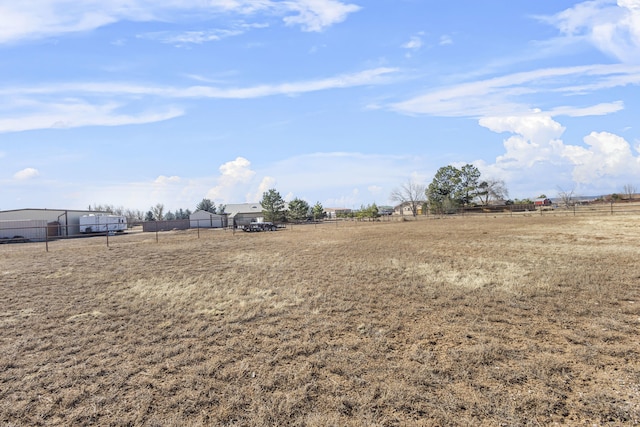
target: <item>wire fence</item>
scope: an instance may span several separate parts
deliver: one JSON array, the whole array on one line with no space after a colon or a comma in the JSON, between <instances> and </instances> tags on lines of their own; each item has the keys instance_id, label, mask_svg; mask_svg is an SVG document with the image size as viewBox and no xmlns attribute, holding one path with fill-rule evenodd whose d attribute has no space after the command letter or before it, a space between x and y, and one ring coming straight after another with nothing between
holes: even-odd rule
<instances>
[{"instance_id":1,"label":"wire fence","mask_svg":"<svg viewBox=\"0 0 640 427\"><path fill-rule=\"evenodd\" d=\"M443 212L427 213L427 216L440 217L447 215L468 216L475 216L479 215L490 216L529 216L533 215L544 216L595 216L618 215L640 215L640 203L634 202L626 203L624 202L610 203L575 203L569 206L551 205L542 206L528 205L482 206L470 208L463 208L447 212Z\"/></svg>"},{"instance_id":2,"label":"wire fence","mask_svg":"<svg viewBox=\"0 0 640 427\"><path fill-rule=\"evenodd\" d=\"M209 220L177 220L173 221L145 221L126 224L126 228L119 225L109 225L102 228L97 224L88 228L80 228L76 225L64 225L42 221L0 221L0 253L11 251L48 251L68 245L73 242L78 245L100 245L108 247L114 244L125 241L132 242L141 240L159 243L166 237L174 239L176 234L180 234L189 239L214 238L221 233L242 233L242 227L238 228L222 223L213 223ZM507 206L495 207L483 207L425 214L414 217L410 215L387 215L376 218L341 218L293 223L279 224L276 229L280 232L312 227L343 227L403 221L425 221L451 217L462 219L488 217L555 217L559 216L570 217L635 215L640 217L640 203L602 203L600 204L576 204L568 207L546 206L524 209ZM273 230L269 228L260 231L267 232Z\"/></svg>"}]
</instances>

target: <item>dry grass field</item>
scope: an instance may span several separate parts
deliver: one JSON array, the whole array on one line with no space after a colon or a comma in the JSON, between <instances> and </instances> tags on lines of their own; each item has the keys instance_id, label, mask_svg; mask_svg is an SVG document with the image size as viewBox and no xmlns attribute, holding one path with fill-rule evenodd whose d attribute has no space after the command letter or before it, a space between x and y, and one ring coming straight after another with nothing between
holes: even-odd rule
<instances>
[{"instance_id":1,"label":"dry grass field","mask_svg":"<svg viewBox=\"0 0 640 427\"><path fill-rule=\"evenodd\" d=\"M163 233L157 243L153 234L134 234L114 237L107 248L102 237L50 243L50 253L29 244L0 247L0 426L102 425L195 426L282 426L581 425L640 425L640 218L636 216L583 217L434 218L420 221L295 226L275 233L236 233L208 230L196 238L195 231Z\"/></svg>"}]
</instances>

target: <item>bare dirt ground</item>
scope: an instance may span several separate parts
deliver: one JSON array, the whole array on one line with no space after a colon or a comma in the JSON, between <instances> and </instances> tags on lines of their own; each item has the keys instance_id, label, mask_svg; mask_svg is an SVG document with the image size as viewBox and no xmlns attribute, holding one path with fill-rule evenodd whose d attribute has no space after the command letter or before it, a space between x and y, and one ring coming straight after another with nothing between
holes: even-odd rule
<instances>
[{"instance_id":1,"label":"bare dirt ground","mask_svg":"<svg viewBox=\"0 0 640 427\"><path fill-rule=\"evenodd\" d=\"M456 218L384 223L348 223L301 226L273 233L232 233L228 231L174 232L161 234L158 244L152 234L115 236L107 248L102 237L50 243L50 252L30 249L31 244L0 249L0 426L42 425L273 426L554 425L638 425L640 421L640 217L529 217L505 218Z\"/></svg>"}]
</instances>

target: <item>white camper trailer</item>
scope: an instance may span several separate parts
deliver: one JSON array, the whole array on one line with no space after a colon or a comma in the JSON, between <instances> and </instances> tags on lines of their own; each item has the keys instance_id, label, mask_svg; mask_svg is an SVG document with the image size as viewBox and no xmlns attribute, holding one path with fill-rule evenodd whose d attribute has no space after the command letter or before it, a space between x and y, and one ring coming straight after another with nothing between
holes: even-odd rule
<instances>
[{"instance_id":1,"label":"white camper trailer","mask_svg":"<svg viewBox=\"0 0 640 427\"><path fill-rule=\"evenodd\" d=\"M127 222L126 217L118 215L111 215L98 214L94 215L84 215L80 217L80 233L92 233L119 232L124 232L127 227Z\"/></svg>"}]
</instances>

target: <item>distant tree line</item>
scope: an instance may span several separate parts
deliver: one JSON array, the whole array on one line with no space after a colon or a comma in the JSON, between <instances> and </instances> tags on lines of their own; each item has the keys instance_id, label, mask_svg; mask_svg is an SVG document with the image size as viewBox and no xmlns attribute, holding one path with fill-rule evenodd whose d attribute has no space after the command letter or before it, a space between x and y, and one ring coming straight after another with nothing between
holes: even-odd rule
<instances>
[{"instance_id":1,"label":"distant tree line","mask_svg":"<svg viewBox=\"0 0 640 427\"><path fill-rule=\"evenodd\" d=\"M173 211L165 211L165 206L160 202L153 206L145 213L139 210L126 209L122 207L116 207L112 205L104 204L106 205L99 204L89 205L88 210L98 212L106 212L115 215L126 216L128 225L143 221L152 221L173 220L188 219L193 212L189 209L184 209L180 208ZM205 198L195 206L195 210L203 210L209 212L223 214L227 205L220 204L216 207L210 199Z\"/></svg>"},{"instance_id":2,"label":"distant tree line","mask_svg":"<svg viewBox=\"0 0 640 427\"><path fill-rule=\"evenodd\" d=\"M312 207L304 200L296 197L287 204L284 199L276 189L273 188L263 193L262 199L260 201L263 210L262 212L265 221L277 223L284 222L299 222L313 220L322 220L325 216L324 208L320 202L316 202Z\"/></svg>"},{"instance_id":3,"label":"distant tree line","mask_svg":"<svg viewBox=\"0 0 640 427\"><path fill-rule=\"evenodd\" d=\"M500 179L482 177L479 169L470 163L459 168L449 165L439 168L429 185L423 185L411 179L393 190L390 195L390 200L406 206L414 217L418 212L447 213L454 212L461 208L471 206L486 206L492 202L501 201L506 205L517 204L533 204L532 200L528 198L511 200L505 182ZM318 201L312 206L306 201L296 197L287 204L276 189L272 188L263 193L261 201L264 219L271 222L299 222L324 219L327 215L322 204ZM157 203L146 212L105 204L90 205L87 210L125 216L129 224L145 221L188 219L193 212L189 209L179 209L165 212L163 203ZM362 219L380 217L382 212L374 202L357 210L339 213L337 217ZM632 184L625 184L620 194L614 193L606 198L612 202L623 200L633 201L637 194L637 187ZM196 211L200 210L218 214L225 214L226 205L222 204L215 205L213 201L204 197L195 207ZM558 203L568 208L577 202L574 190L564 190L558 186ZM537 198L548 198L543 193Z\"/></svg>"}]
</instances>

